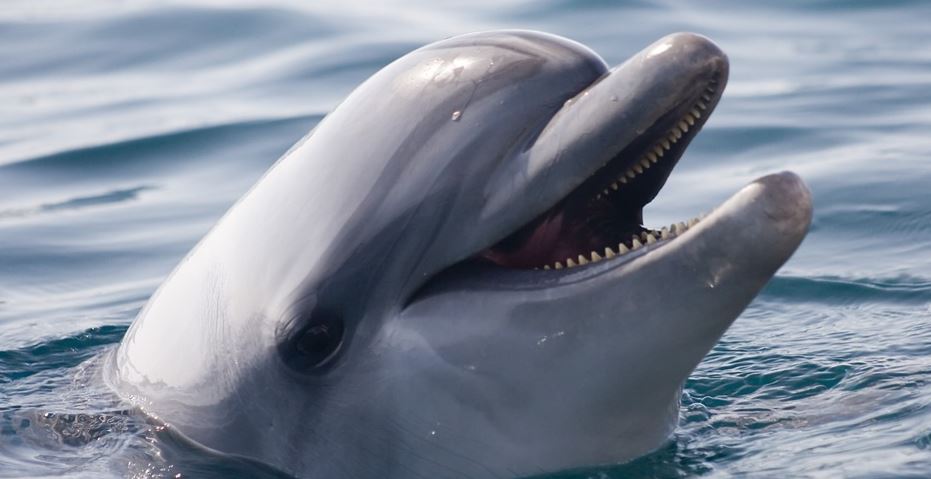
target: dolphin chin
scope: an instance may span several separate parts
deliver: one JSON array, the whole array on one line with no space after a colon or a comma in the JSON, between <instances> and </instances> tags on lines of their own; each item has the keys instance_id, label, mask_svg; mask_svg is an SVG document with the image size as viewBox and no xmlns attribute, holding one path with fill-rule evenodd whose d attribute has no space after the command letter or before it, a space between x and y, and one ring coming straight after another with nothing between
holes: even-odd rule
<instances>
[{"instance_id":1,"label":"dolphin chin","mask_svg":"<svg viewBox=\"0 0 931 479\"><path fill-rule=\"evenodd\" d=\"M221 219L150 299L108 362L108 382L142 409L206 448L253 458L300 477L511 477L626 461L662 445L676 425L681 387L689 374L804 238L811 220L811 197L801 179L789 172L762 177L741 190L705 217L658 229L645 226L642 210L658 192L721 98L728 78L728 59L709 39L687 32L664 37L614 69L577 42L536 32L504 31L464 35L425 46L393 62L365 82L290 151Z\"/></svg>"}]
</instances>

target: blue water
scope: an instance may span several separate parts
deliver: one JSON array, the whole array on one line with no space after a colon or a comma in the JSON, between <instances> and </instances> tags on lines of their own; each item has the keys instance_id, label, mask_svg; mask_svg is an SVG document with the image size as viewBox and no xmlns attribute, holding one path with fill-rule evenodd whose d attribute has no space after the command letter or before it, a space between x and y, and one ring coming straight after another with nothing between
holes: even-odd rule
<instances>
[{"instance_id":1,"label":"blue water","mask_svg":"<svg viewBox=\"0 0 931 479\"><path fill-rule=\"evenodd\" d=\"M626 465L560 474L564 478L682 477L931 477L931 47L931 2L830 0L773 2L637 0L628 2L548 0L424 2L288 1L4 0L0 12L0 477L253 477L276 474L263 466L202 453L127 409L99 380L98 357L118 342L136 313L181 257L276 158L334 107L352 88L386 63L421 44L468 31L512 27L546 30L581 41L615 64L667 32L690 30L711 36L731 57L731 80L720 106L646 215L648 225L668 224L708 210L756 176L788 168L801 174L813 189L816 211L811 233L793 258L722 339L685 385L679 431L661 450Z\"/></svg>"}]
</instances>

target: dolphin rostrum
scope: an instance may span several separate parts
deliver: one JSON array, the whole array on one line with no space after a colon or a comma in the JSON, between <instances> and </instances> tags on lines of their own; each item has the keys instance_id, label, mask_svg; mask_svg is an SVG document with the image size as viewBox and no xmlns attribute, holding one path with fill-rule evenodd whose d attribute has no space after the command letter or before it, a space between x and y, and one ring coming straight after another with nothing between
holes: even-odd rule
<instances>
[{"instance_id":1,"label":"dolphin rostrum","mask_svg":"<svg viewBox=\"0 0 931 479\"><path fill-rule=\"evenodd\" d=\"M708 38L688 33L668 35L613 69L586 47L560 37L528 31L499 31L459 36L425 46L398 59L368 79L289 152L220 220L156 291L108 362L108 383L148 413L206 448L260 460L294 476L318 478L438 478L511 477L626 461L660 447L677 425L682 383L728 327L800 244L812 219L810 193L797 175L785 172L754 180L705 217L658 229L643 227L642 208L657 195L675 164L720 100L728 75L728 58Z\"/></svg>"}]
</instances>

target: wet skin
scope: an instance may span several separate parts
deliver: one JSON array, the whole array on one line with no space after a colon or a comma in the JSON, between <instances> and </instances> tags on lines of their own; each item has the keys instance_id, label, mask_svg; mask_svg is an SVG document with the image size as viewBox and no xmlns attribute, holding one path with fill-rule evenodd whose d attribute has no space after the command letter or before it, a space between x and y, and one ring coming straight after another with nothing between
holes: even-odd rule
<instances>
[{"instance_id":1,"label":"wet skin","mask_svg":"<svg viewBox=\"0 0 931 479\"><path fill-rule=\"evenodd\" d=\"M681 383L800 243L811 220L810 194L800 179L790 172L767 176L746 186L700 221L687 220L666 229L645 227L642 214L719 101L727 81L728 59L709 39L693 34L670 34L611 70L593 51L566 39L535 32L499 31L454 37L411 52L370 77L290 151L217 223L155 293L108 362L107 379L118 392L192 441L214 450L255 458L299 477L407 478L412 477L512 477L629 460L661 446L676 426Z\"/></svg>"}]
</instances>

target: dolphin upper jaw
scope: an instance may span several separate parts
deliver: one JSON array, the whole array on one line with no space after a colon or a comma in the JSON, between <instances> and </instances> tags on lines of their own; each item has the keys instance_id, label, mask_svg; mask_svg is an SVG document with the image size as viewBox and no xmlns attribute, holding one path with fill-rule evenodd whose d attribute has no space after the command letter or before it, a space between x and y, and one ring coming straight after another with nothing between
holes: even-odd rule
<instances>
[{"instance_id":1,"label":"dolphin upper jaw","mask_svg":"<svg viewBox=\"0 0 931 479\"><path fill-rule=\"evenodd\" d=\"M523 215L539 213L577 188L608 163L622 150L651 129L666 115L677 119L694 104L711 81L718 83L718 89L706 103L709 113L718 104L729 73L728 57L712 42L703 36L689 33L676 33L658 40L627 61L614 68L569 99L549 121L520 158L502 165L504 170L494 176L484 191L487 197L484 216L491 216L491 211L514 211L509 206L518 195L527 205L519 210Z\"/></svg>"}]
</instances>

